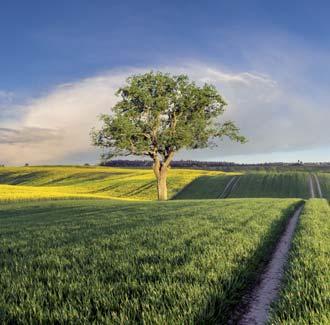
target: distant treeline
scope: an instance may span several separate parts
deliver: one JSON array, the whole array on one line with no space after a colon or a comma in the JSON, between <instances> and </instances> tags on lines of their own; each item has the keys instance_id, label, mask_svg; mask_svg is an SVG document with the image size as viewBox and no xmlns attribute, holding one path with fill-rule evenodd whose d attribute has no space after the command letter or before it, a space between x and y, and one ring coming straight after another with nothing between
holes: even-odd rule
<instances>
[{"instance_id":1,"label":"distant treeline","mask_svg":"<svg viewBox=\"0 0 330 325\"><path fill-rule=\"evenodd\" d=\"M185 160L182 160L178 161L172 161L171 164L172 167L180 167L184 168L199 167L203 168L208 167L212 168L216 167L231 166L235 165L235 163L229 162L207 162L201 161ZM152 165L152 161L150 160L112 160L102 164L105 166L120 167L151 167Z\"/></svg>"},{"instance_id":2,"label":"distant treeline","mask_svg":"<svg viewBox=\"0 0 330 325\"><path fill-rule=\"evenodd\" d=\"M206 169L213 170L235 171L254 170L262 171L263 170L268 171L272 170L275 171L279 171L292 170L292 169L305 171L316 170L322 170L326 171L330 169L330 163L327 162L323 163L304 163L300 161L293 163L278 162L274 163L267 163L245 164L239 164L232 162L214 162L206 161L184 160L171 161L171 167L178 168ZM112 160L102 164L103 166L120 167L129 167L148 168L152 166L152 160Z\"/></svg>"},{"instance_id":3,"label":"distant treeline","mask_svg":"<svg viewBox=\"0 0 330 325\"><path fill-rule=\"evenodd\" d=\"M304 163L300 161L293 163L280 162L247 164L239 164L232 162L201 161L189 160L177 160L171 162L171 167L177 168L196 169L231 171L272 171L276 172L291 171L293 170L298 171L330 172L330 162L320 162ZM153 165L151 160L110 160L110 161L101 163L101 166L136 168L149 168ZM65 166L67 167L82 166L80 165L57 165L61 167ZM87 167L94 166L87 163L82 165ZM56 167L56 165L46 165L43 167ZM0 164L0 167L5 167L5 164ZM24 166L30 166L27 162Z\"/></svg>"}]
</instances>

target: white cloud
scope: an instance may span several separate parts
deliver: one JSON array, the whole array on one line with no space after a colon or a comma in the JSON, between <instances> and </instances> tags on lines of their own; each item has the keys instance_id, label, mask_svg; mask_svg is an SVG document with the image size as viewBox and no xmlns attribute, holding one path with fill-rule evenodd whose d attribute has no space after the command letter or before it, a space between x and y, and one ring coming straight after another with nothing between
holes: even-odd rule
<instances>
[{"instance_id":1,"label":"white cloud","mask_svg":"<svg viewBox=\"0 0 330 325\"><path fill-rule=\"evenodd\" d=\"M159 70L175 73L186 73L194 80L201 83L208 82L215 84L229 103L225 118L232 119L241 127L242 133L248 137L249 143L245 145L231 144L225 141L219 149L199 151L183 152L178 156L183 158L206 159L211 158L224 159L226 155L261 153L312 148L313 146L327 144L330 139L327 123L330 117L330 113L320 102L317 108L313 106L313 102L301 94L286 93L285 86L264 74L253 72L243 72L233 73L222 68L214 67L194 62L182 66L160 67ZM31 100L24 108L24 114L21 119L14 122L0 123L0 127L5 128L1 135L0 128L0 161L7 164L40 163L52 163L62 161L70 161L70 157L90 152L97 161L97 156L91 146L89 133L92 127L98 124L98 114L109 112L116 101L115 90L122 85L129 74L151 70L147 69L127 69L112 71L93 77L68 84L60 85L44 96Z\"/></svg>"},{"instance_id":2,"label":"white cloud","mask_svg":"<svg viewBox=\"0 0 330 325\"><path fill-rule=\"evenodd\" d=\"M126 70L119 72L110 72L103 75L92 77L69 84L61 85L57 87L45 96L32 100L25 106L24 113L21 119L4 125L0 122L0 127L4 127L12 130L18 130L15 133L11 132L12 139L6 133L6 141L2 141L0 136L0 145L1 155L0 160L8 164L21 164L25 162L36 163L48 163L57 162L66 157L91 150L89 133L92 127L97 125L98 115L102 113L109 112L111 107L116 101L115 91L134 70ZM20 134L20 138L25 136L31 139L31 130L34 130L35 140L23 144L17 140L17 132ZM43 141L40 137L40 130L47 129L54 136L44 135L47 141Z\"/></svg>"}]
</instances>

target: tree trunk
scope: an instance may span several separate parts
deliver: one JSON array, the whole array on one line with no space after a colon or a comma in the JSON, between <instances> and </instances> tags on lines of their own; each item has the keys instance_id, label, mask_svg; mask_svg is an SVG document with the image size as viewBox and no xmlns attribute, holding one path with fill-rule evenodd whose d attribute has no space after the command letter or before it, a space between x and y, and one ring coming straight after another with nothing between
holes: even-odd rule
<instances>
[{"instance_id":1,"label":"tree trunk","mask_svg":"<svg viewBox=\"0 0 330 325\"><path fill-rule=\"evenodd\" d=\"M153 169L154 173L157 179L158 201L159 200L167 200L167 165L162 163L157 159L154 160Z\"/></svg>"},{"instance_id":2,"label":"tree trunk","mask_svg":"<svg viewBox=\"0 0 330 325\"><path fill-rule=\"evenodd\" d=\"M159 174L159 178L157 179L158 195L158 200L167 200L167 167L163 165L164 166L161 166Z\"/></svg>"}]
</instances>

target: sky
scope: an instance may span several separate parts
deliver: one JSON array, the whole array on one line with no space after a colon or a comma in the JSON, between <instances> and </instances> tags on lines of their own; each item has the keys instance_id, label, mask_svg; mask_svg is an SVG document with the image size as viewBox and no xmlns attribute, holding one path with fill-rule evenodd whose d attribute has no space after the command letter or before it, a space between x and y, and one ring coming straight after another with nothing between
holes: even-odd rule
<instances>
[{"instance_id":1,"label":"sky","mask_svg":"<svg viewBox=\"0 0 330 325\"><path fill-rule=\"evenodd\" d=\"M0 6L0 164L12 165L33 164L64 164L99 163L99 150L92 147L89 134L92 127L99 125L98 115L109 112L118 99L115 95L116 89L124 84L129 75L152 70L186 74L198 84L213 83L229 104L221 120L234 120L249 141L243 145L221 140L217 148L191 151L183 150L177 154L176 159L189 159L246 163L284 161L330 161L330 21L328 17L330 6L329 1L267 1L242 0L192 1L152 1L70 0L44 1L2 0Z\"/></svg>"}]
</instances>

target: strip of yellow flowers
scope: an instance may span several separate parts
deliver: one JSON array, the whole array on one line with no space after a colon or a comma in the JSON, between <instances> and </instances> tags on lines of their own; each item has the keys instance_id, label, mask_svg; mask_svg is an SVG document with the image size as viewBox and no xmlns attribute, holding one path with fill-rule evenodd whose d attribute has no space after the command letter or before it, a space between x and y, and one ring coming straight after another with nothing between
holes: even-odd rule
<instances>
[{"instance_id":1,"label":"strip of yellow flowers","mask_svg":"<svg viewBox=\"0 0 330 325\"><path fill-rule=\"evenodd\" d=\"M94 198L101 199L127 200L136 201L140 201L141 199L124 198L112 197L108 195L92 194L83 194L67 193L60 187L40 187L26 186L4 185L0 185L0 202L23 201L37 200L52 199L90 199Z\"/></svg>"},{"instance_id":2,"label":"strip of yellow flowers","mask_svg":"<svg viewBox=\"0 0 330 325\"><path fill-rule=\"evenodd\" d=\"M142 200L157 200L156 181L151 169L144 169L97 167L78 167L64 166L58 167L48 166L46 167L4 167L0 168L0 201L7 201L49 199L72 198L96 198ZM192 170L177 169L171 169L169 173L168 180L169 197L173 196L184 187L195 179L201 176L222 175L227 175L220 171Z\"/></svg>"}]
</instances>

